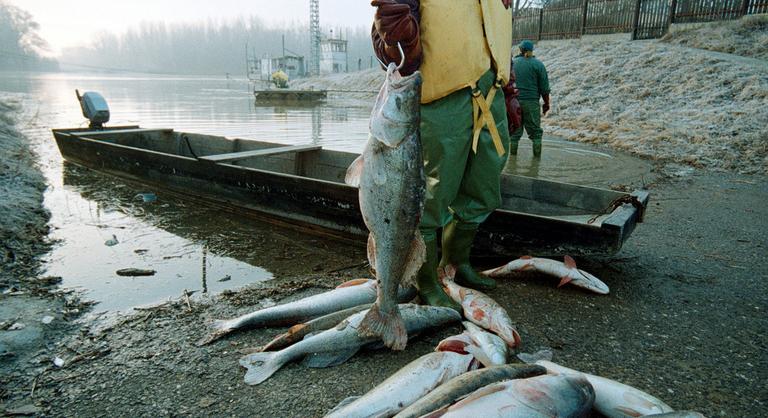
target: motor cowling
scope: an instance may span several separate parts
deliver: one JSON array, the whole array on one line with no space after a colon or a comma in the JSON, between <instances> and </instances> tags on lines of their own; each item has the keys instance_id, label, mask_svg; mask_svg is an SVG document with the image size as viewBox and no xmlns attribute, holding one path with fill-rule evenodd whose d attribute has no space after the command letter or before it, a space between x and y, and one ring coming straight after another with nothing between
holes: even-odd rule
<instances>
[{"instance_id":1,"label":"motor cowling","mask_svg":"<svg viewBox=\"0 0 768 418\"><path fill-rule=\"evenodd\" d=\"M76 94L81 106L83 116L89 120L91 128L102 128L104 123L108 122L110 118L110 112L106 101L102 95L96 92L86 92L81 95L77 89Z\"/></svg>"}]
</instances>

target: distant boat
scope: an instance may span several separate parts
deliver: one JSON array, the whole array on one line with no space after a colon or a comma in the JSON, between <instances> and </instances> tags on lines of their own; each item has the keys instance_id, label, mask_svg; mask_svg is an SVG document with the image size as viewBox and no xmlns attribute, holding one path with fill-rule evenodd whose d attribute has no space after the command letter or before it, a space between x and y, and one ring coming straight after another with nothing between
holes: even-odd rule
<instances>
[{"instance_id":1,"label":"distant boat","mask_svg":"<svg viewBox=\"0 0 768 418\"><path fill-rule=\"evenodd\" d=\"M96 130L88 128L54 129L52 133L65 160L102 172L172 191L235 211L246 213L276 223L338 237L363 241L368 233L360 214L357 188L344 184L346 169L358 154L348 152L325 150L317 145L291 145L180 132L169 129L143 129L137 126L124 126ZM482 226L473 248L477 255L486 256L515 257L526 254L545 255L573 255L610 254L619 250L641 219L650 195L644 191L626 193L506 174L501 179L503 204Z\"/></svg>"}]
</instances>

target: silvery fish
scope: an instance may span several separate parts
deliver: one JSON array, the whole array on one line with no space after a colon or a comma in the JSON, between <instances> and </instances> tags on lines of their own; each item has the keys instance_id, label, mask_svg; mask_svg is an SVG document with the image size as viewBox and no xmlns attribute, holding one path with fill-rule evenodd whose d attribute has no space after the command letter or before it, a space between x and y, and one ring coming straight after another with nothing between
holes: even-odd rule
<instances>
[{"instance_id":1,"label":"silvery fish","mask_svg":"<svg viewBox=\"0 0 768 418\"><path fill-rule=\"evenodd\" d=\"M350 166L345 180L348 184L359 187L359 199L362 216L370 232L368 240L368 258L375 271L379 284L377 299L360 326L360 333L365 336L380 336L385 345L394 350L403 350L407 342L407 334L397 306L397 291L399 282L410 283L425 260L425 248L423 240L417 229L422 214L425 196L425 178L421 145L419 135L421 76L419 72L402 77L393 62L387 69L386 79L376 100L370 120L370 136L363 152Z\"/></svg>"},{"instance_id":2,"label":"silvery fish","mask_svg":"<svg viewBox=\"0 0 768 418\"><path fill-rule=\"evenodd\" d=\"M524 256L514 260L503 266L483 272L484 275L493 278L497 278L510 275L515 272L524 271L536 271L560 278L559 287L569 283L599 294L609 294L609 288L606 284L593 275L585 271L578 269L574 260L569 256L565 256L563 262L545 258L539 258L528 256Z\"/></svg>"},{"instance_id":3,"label":"silvery fish","mask_svg":"<svg viewBox=\"0 0 768 418\"><path fill-rule=\"evenodd\" d=\"M588 417L595 398L593 388L584 377L543 375L524 379L517 379L491 384L478 390L446 409L427 415L431 417L441 416L445 418L470 417L538 418L563 417Z\"/></svg>"},{"instance_id":4,"label":"silvery fish","mask_svg":"<svg viewBox=\"0 0 768 418\"><path fill-rule=\"evenodd\" d=\"M464 315L469 321L487 330L493 331L505 341L509 347L514 348L520 345L521 339L510 318L505 309L490 297L479 291L463 287L457 284L452 280L456 270L449 268L440 271L440 275L443 286L447 293L451 298L462 306Z\"/></svg>"},{"instance_id":5,"label":"silvery fish","mask_svg":"<svg viewBox=\"0 0 768 418\"><path fill-rule=\"evenodd\" d=\"M344 400L325 417L328 418L345 418L390 417L414 402L445 382L468 371L474 358L470 355L464 355L448 351L429 353L413 361L407 365L362 396L348 398Z\"/></svg>"},{"instance_id":6,"label":"silvery fish","mask_svg":"<svg viewBox=\"0 0 768 418\"><path fill-rule=\"evenodd\" d=\"M444 383L403 410L394 417L399 418L417 418L451 404L460 398L482 387L505 380L526 378L546 374L546 368L537 365L507 364L467 372Z\"/></svg>"},{"instance_id":7,"label":"silvery fish","mask_svg":"<svg viewBox=\"0 0 768 418\"><path fill-rule=\"evenodd\" d=\"M282 349L295 343L302 340L306 335L326 330L335 326L345 319L354 314L370 308L373 304L365 304L335 312L313 319L307 322L292 326L289 330L277 336L259 350L255 350L252 352L261 351L274 351Z\"/></svg>"},{"instance_id":8,"label":"silvery fish","mask_svg":"<svg viewBox=\"0 0 768 418\"><path fill-rule=\"evenodd\" d=\"M288 362L304 358L307 366L312 367L329 367L341 364L353 356L362 346L379 341L380 337L360 335L359 329L368 311L363 311L349 317L334 328L307 337L303 340L280 351L255 353L247 355L240 359L240 364L247 369L244 380L248 384L254 385L263 382ZM403 304L398 307L403 319L405 332L409 335L413 335L425 329L436 327L456 321L460 321L460 314L451 308Z\"/></svg>"},{"instance_id":9,"label":"silvery fish","mask_svg":"<svg viewBox=\"0 0 768 418\"><path fill-rule=\"evenodd\" d=\"M522 353L517 356L526 363L542 365L551 374L581 377L586 378L594 388L596 396L594 406L597 411L609 418L615 418L634 417L672 412L672 408L654 396L635 388L613 380L577 371L551 362L551 352L545 350L534 354L528 354Z\"/></svg>"},{"instance_id":10,"label":"silvery fish","mask_svg":"<svg viewBox=\"0 0 768 418\"><path fill-rule=\"evenodd\" d=\"M377 284L375 280L358 279L346 282L340 285L335 289L295 301L263 309L232 319L214 321L211 325L213 332L199 341L196 345L205 345L235 331L262 327L291 326L308 319L360 305L373 302L376 296ZM404 301L410 300L415 294L414 289L400 289L399 300Z\"/></svg>"}]
</instances>

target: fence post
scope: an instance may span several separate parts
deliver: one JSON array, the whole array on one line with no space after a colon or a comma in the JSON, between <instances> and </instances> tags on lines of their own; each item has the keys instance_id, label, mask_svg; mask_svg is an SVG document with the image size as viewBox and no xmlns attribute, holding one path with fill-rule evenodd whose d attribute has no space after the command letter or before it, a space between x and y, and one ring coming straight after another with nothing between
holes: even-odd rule
<instances>
[{"instance_id":1,"label":"fence post","mask_svg":"<svg viewBox=\"0 0 768 418\"><path fill-rule=\"evenodd\" d=\"M588 12L588 1L590 0L583 0L583 9L581 27L581 35L583 36L586 32L586 28Z\"/></svg>"},{"instance_id":2,"label":"fence post","mask_svg":"<svg viewBox=\"0 0 768 418\"><path fill-rule=\"evenodd\" d=\"M750 1L751 0L742 0L741 15L742 16L743 16L747 15L749 11Z\"/></svg>"},{"instance_id":3,"label":"fence post","mask_svg":"<svg viewBox=\"0 0 768 418\"><path fill-rule=\"evenodd\" d=\"M540 10L539 22L538 41L541 41L543 28L543 20L544 8L543 6Z\"/></svg>"},{"instance_id":4,"label":"fence post","mask_svg":"<svg viewBox=\"0 0 768 418\"><path fill-rule=\"evenodd\" d=\"M668 23L668 27L675 23L676 8L677 4L677 0L671 0L669 15Z\"/></svg>"},{"instance_id":5,"label":"fence post","mask_svg":"<svg viewBox=\"0 0 768 418\"><path fill-rule=\"evenodd\" d=\"M638 29L640 12L641 6L641 0L635 0L635 9L632 24L632 35L631 39L636 41L637 37Z\"/></svg>"}]
</instances>

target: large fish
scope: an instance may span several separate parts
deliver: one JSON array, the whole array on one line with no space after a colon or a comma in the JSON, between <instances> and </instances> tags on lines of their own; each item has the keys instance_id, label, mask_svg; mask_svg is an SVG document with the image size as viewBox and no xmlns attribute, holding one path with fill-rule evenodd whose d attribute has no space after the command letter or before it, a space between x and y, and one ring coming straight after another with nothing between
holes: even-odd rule
<instances>
[{"instance_id":1,"label":"large fish","mask_svg":"<svg viewBox=\"0 0 768 418\"><path fill-rule=\"evenodd\" d=\"M509 347L514 348L520 345L521 339L513 324L506 310L490 297L479 291L463 287L457 284L453 280L453 276L456 272L450 268L439 273L446 292L451 298L462 306L464 316L471 322L487 330L492 331L498 335L506 342Z\"/></svg>"},{"instance_id":2,"label":"large fish","mask_svg":"<svg viewBox=\"0 0 768 418\"><path fill-rule=\"evenodd\" d=\"M330 291L315 295L296 301L259 310L233 319L214 321L211 325L212 333L198 341L197 345L205 345L235 331L262 327L291 326L303 321L319 316L360 305L373 302L376 298L377 284L375 280L357 279L342 284ZM410 300L415 294L414 289L400 289L399 300L404 301Z\"/></svg>"},{"instance_id":3,"label":"large fish","mask_svg":"<svg viewBox=\"0 0 768 418\"><path fill-rule=\"evenodd\" d=\"M521 379L545 374L546 370L543 366L518 364L506 364L467 372L446 382L398 413L395 418L417 418L451 404L460 398L484 386L502 381L514 379Z\"/></svg>"},{"instance_id":4,"label":"large fish","mask_svg":"<svg viewBox=\"0 0 768 418\"><path fill-rule=\"evenodd\" d=\"M359 199L362 216L370 232L368 240L368 255L370 263L374 268L379 284L377 299L360 326L360 331L363 335L380 336L385 345L395 350L403 350L407 342L407 334L397 307L397 290L400 282L410 282L425 260L425 245L417 229L423 209L425 194L425 180L421 145L419 135L421 74L416 72L408 76L401 76L393 62L387 69L386 79L376 100L370 121L370 136L363 152L348 169L346 183L359 186Z\"/></svg>"},{"instance_id":5,"label":"large fish","mask_svg":"<svg viewBox=\"0 0 768 418\"><path fill-rule=\"evenodd\" d=\"M534 354L521 353L517 356L526 363L537 364L543 366L552 374L581 377L586 378L594 388L596 397L594 406L596 410L605 416L611 418L635 417L672 412L672 408L654 396L635 388L610 379L585 373L562 366L551 361L551 351L541 351Z\"/></svg>"},{"instance_id":6,"label":"large fish","mask_svg":"<svg viewBox=\"0 0 768 418\"><path fill-rule=\"evenodd\" d=\"M472 355L464 355L449 351L445 352L440 351L427 354L413 361L362 396L348 398L344 400L325 417L328 418L346 418L391 417L447 381L468 371L473 359Z\"/></svg>"},{"instance_id":7,"label":"large fish","mask_svg":"<svg viewBox=\"0 0 768 418\"><path fill-rule=\"evenodd\" d=\"M592 386L582 377L543 375L524 379L517 379L491 384L480 389L448 408L428 415L430 417L441 416L445 418L464 417L546 418L553 417L586 417L590 412L595 396Z\"/></svg>"},{"instance_id":8,"label":"large fish","mask_svg":"<svg viewBox=\"0 0 768 418\"><path fill-rule=\"evenodd\" d=\"M337 325L345 319L354 314L370 308L372 304L365 304L335 312L313 319L307 322L292 326L289 330L284 333L280 334L260 349L252 352L261 351L274 351L282 349L302 340L306 335L326 330Z\"/></svg>"},{"instance_id":9,"label":"large fish","mask_svg":"<svg viewBox=\"0 0 768 418\"><path fill-rule=\"evenodd\" d=\"M609 294L609 288L606 284L593 275L585 271L578 269L574 260L569 256L565 256L563 263L552 259L524 256L512 261L503 266L483 272L484 275L493 278L498 278L510 275L515 272L528 271L536 271L560 278L559 287L569 283L599 294Z\"/></svg>"},{"instance_id":10,"label":"large fish","mask_svg":"<svg viewBox=\"0 0 768 418\"><path fill-rule=\"evenodd\" d=\"M479 327L465 320L463 324L466 330L464 333L446 338L438 343L436 351L454 351L463 354L472 354L484 367L506 364L508 353L508 347L504 340L492 333L485 331Z\"/></svg>"},{"instance_id":11,"label":"large fish","mask_svg":"<svg viewBox=\"0 0 768 418\"><path fill-rule=\"evenodd\" d=\"M363 311L349 317L334 328L307 337L303 340L280 351L255 353L247 355L240 359L240 364L247 369L244 380L247 384L256 385L266 380L286 363L305 357L306 365L310 367L331 367L342 363L350 358L364 345L380 341L380 337L360 335L359 328L368 311ZM428 328L441 326L461 319L460 314L450 308L402 304L399 308L407 335L412 335Z\"/></svg>"}]
</instances>

